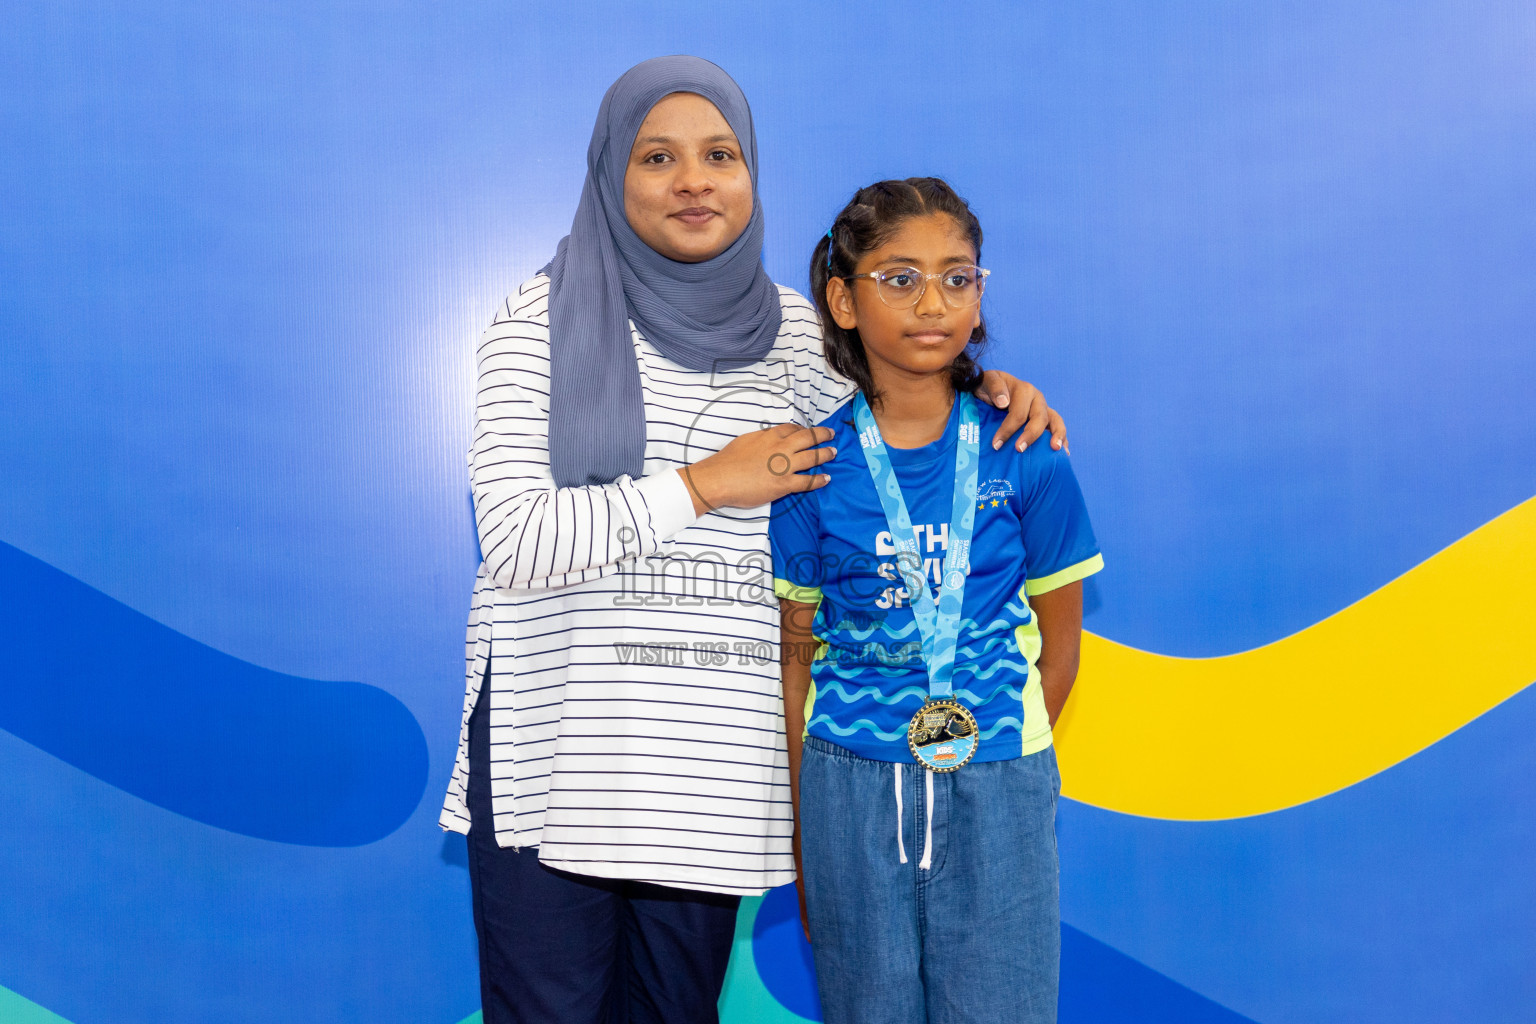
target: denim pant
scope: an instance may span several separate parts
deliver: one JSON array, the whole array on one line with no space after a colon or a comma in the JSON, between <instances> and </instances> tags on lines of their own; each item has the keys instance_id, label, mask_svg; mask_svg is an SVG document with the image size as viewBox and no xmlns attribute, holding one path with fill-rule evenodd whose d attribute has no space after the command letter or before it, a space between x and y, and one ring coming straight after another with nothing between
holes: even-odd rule
<instances>
[{"instance_id":1,"label":"denim pant","mask_svg":"<svg viewBox=\"0 0 1536 1024\"><path fill-rule=\"evenodd\" d=\"M1013 760L973 763L954 773L932 774L915 763L873 762L813 736L805 741L800 777L802 850L809 921L819 991L826 1024L1047 1024L1056 1020L1060 940L1057 849L1053 822L1060 781L1053 748Z\"/></svg>"}]
</instances>

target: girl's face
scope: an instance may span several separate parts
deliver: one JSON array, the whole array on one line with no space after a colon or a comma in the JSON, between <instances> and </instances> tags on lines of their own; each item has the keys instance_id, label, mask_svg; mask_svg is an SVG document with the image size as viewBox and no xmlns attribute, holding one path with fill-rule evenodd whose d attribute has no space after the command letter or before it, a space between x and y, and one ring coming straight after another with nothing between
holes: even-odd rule
<instances>
[{"instance_id":1,"label":"girl's face","mask_svg":"<svg viewBox=\"0 0 1536 1024\"><path fill-rule=\"evenodd\" d=\"M857 329L876 386L894 374L919 377L948 372L948 368L964 350L981 318L980 302L963 309L951 309L942 296L937 279L929 280L918 303L907 309L894 309L882 302L875 279L859 278L849 281L834 277L827 284L827 301L834 320L845 330ZM977 257L968 235L949 214L937 213L907 220L883 245L861 257L854 272L858 274L907 267L928 275L976 262Z\"/></svg>"},{"instance_id":2,"label":"girl's face","mask_svg":"<svg viewBox=\"0 0 1536 1024\"><path fill-rule=\"evenodd\" d=\"M749 223L753 209L752 184L739 141L718 109L706 99L693 93L674 93L657 102L639 128L626 166L624 196L626 218L640 239L663 256L684 263L702 262L718 255L735 242Z\"/></svg>"}]
</instances>

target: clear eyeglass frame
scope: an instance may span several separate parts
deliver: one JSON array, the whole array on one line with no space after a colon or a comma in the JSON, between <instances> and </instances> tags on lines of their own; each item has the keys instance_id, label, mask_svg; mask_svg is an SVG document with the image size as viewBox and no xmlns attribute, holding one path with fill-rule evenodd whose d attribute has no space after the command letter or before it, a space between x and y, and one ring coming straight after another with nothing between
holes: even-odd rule
<instances>
[{"instance_id":1,"label":"clear eyeglass frame","mask_svg":"<svg viewBox=\"0 0 1536 1024\"><path fill-rule=\"evenodd\" d=\"M949 309L965 309L978 303L984 293L986 279L992 272L974 265L962 265L948 268L940 272L925 274L912 267L901 267L843 276L843 281L850 282L865 278L875 281L877 293L884 304L893 309L906 309L914 307L924 297L929 281L938 280L940 293ZM946 285L943 280L960 274L966 277L965 283L957 287ZM911 284L903 285L896 282L903 277L911 279Z\"/></svg>"}]
</instances>

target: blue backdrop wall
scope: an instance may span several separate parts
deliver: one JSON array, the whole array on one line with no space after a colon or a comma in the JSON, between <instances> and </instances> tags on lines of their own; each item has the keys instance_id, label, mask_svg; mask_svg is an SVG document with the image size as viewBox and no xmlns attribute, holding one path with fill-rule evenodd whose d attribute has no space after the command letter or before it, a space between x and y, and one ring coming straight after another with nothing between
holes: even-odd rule
<instances>
[{"instance_id":1,"label":"blue backdrop wall","mask_svg":"<svg viewBox=\"0 0 1536 1024\"><path fill-rule=\"evenodd\" d=\"M1431 1022L1528 1020L1536 1001L1536 643L1527 618L1461 614L1471 594L1508 610L1536 581L1536 131L1536 9L1517 0L1326 3L731 4L19 3L0 40L0 1021L88 1024L299 1021L456 1024L477 1008L464 843L434 826L461 714L462 632L476 557L463 457L471 419L472 343L501 297L545 262L575 209L592 115L607 84L633 62L663 52L697 52L735 74L755 105L772 276L801 288L809 249L853 188L880 177L941 173L973 201L986 227L995 363L1039 383L1063 411L1109 567L1089 591L1090 650L1063 755L1063 1021ZM1156 772L1174 737L1094 745L1094 695L1138 682L1105 666L1128 651L1173 674L1232 664L1229 692L1290 756L1262 808L1242 771L1210 780L1230 801L1193 809L1126 794L1127 779ZM744 907L724 1010L727 1021L790 1021L818 1014L786 892ZM1333 672L1318 658L1273 678L1241 667L1342 623L1329 651L1349 651L1359 615L1384 628L1393 671ZM1361 730L1397 748L1335 778L1355 745L1314 742L1358 685L1373 695ZM1143 698L1177 719L1190 696L1149 669Z\"/></svg>"}]
</instances>

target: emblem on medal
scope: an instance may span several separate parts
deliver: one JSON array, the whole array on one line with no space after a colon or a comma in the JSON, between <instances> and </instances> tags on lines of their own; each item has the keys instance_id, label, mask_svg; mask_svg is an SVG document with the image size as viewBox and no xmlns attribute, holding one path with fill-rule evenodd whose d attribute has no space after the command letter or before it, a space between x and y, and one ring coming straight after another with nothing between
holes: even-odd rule
<instances>
[{"instance_id":1,"label":"emblem on medal","mask_svg":"<svg viewBox=\"0 0 1536 1024\"><path fill-rule=\"evenodd\" d=\"M943 773L958 770L974 756L979 743L979 731L975 717L969 710L952 698L928 701L912 718L908 732L909 747L916 760L932 771Z\"/></svg>"}]
</instances>

